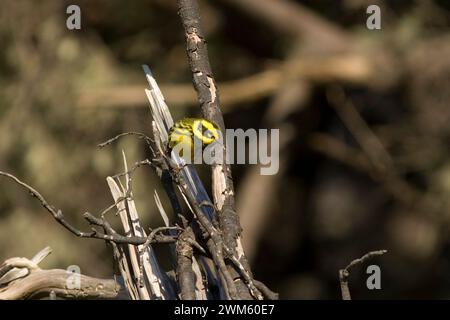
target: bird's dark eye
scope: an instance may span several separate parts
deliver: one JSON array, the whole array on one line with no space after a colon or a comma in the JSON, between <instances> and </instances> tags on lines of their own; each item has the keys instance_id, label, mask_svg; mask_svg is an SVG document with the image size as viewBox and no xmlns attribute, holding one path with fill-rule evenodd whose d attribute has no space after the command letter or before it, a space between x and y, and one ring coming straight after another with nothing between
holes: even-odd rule
<instances>
[{"instance_id":1,"label":"bird's dark eye","mask_svg":"<svg viewBox=\"0 0 450 320\"><path fill-rule=\"evenodd\" d=\"M213 136L211 131L208 129L210 128L208 128L202 124L201 128L202 130L203 135L208 138L212 138L212 136Z\"/></svg>"}]
</instances>

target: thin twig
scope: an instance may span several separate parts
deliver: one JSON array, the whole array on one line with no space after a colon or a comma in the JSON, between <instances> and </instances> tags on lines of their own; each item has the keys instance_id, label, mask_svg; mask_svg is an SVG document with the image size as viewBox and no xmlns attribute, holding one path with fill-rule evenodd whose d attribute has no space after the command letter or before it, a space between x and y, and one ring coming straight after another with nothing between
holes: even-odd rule
<instances>
[{"instance_id":1,"label":"thin twig","mask_svg":"<svg viewBox=\"0 0 450 320\"><path fill-rule=\"evenodd\" d=\"M71 225L65 218L61 210L55 208L47 202L47 200L35 189L11 174L0 171L0 176L4 176L9 178L27 190L34 197L38 199L41 204L53 217L56 221L76 236L84 238L91 238L109 241L120 244L127 244L138 245L143 244L148 240L147 237L131 237L118 234L109 224L104 218L98 218L87 212L82 216L92 225L101 227L108 231L108 235L95 229L90 232L84 232ZM172 243L176 241L176 237L158 235L152 240L156 243Z\"/></svg>"},{"instance_id":2,"label":"thin twig","mask_svg":"<svg viewBox=\"0 0 450 320\"><path fill-rule=\"evenodd\" d=\"M166 231L170 231L175 230L179 231L182 229L178 227L158 227L150 232L150 233L147 237L147 239L140 250L139 251L139 261L140 271L139 278L138 282L141 287L144 285L143 282L144 276L143 278L144 270L144 254L147 249L147 247L153 243L159 232L160 233ZM174 237L179 238L179 236L171 234L170 237Z\"/></svg>"},{"instance_id":3,"label":"thin twig","mask_svg":"<svg viewBox=\"0 0 450 320\"><path fill-rule=\"evenodd\" d=\"M362 264L368 260L374 257L383 255L388 251L386 250L379 250L375 251L372 251L359 258L352 261L343 269L339 269L339 278L340 282L342 299L345 300L351 300L351 297L349 288L348 284L348 280L350 273L350 269L358 265Z\"/></svg>"},{"instance_id":4,"label":"thin twig","mask_svg":"<svg viewBox=\"0 0 450 320\"><path fill-rule=\"evenodd\" d=\"M108 140L97 145L99 148L103 148L111 144L116 141L122 137L130 135L134 135L140 137L138 138L144 139L149 146L154 142L153 139L152 139L143 133L137 132L126 132L116 135L115 137L108 139Z\"/></svg>"}]
</instances>

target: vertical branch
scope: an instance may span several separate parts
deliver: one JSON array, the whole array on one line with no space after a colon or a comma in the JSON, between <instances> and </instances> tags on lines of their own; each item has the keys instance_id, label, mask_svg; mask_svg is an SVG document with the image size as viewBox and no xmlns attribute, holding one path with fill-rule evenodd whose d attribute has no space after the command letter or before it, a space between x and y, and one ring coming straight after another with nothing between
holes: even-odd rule
<instances>
[{"instance_id":1,"label":"vertical branch","mask_svg":"<svg viewBox=\"0 0 450 320\"><path fill-rule=\"evenodd\" d=\"M188 59L193 76L193 82L198 98L202 112L203 117L214 122L219 125L222 133L226 131L220 105L219 96L209 61L207 48L200 24L199 8L196 0L179 0L179 13L184 27L186 39ZM228 165L224 164L215 166L223 170L219 175L213 176L213 184L215 188L223 188L220 190L213 190L215 198L216 205L219 205L219 210L226 205L232 208L234 200L234 188L230 170ZM220 179L220 182L214 180Z\"/></svg>"},{"instance_id":2,"label":"vertical branch","mask_svg":"<svg viewBox=\"0 0 450 320\"><path fill-rule=\"evenodd\" d=\"M185 32L188 58L193 77L194 86L197 93L202 111L204 117L217 123L222 130L225 128L222 114L220 108L220 104L217 89L209 61L207 47L200 23L200 17L198 4L196 0L178 0L179 9L179 13Z\"/></svg>"},{"instance_id":3,"label":"vertical branch","mask_svg":"<svg viewBox=\"0 0 450 320\"><path fill-rule=\"evenodd\" d=\"M339 279L340 283L342 300L351 300L351 296L348 283L349 271L346 269L343 269L339 270Z\"/></svg>"},{"instance_id":4,"label":"vertical branch","mask_svg":"<svg viewBox=\"0 0 450 320\"><path fill-rule=\"evenodd\" d=\"M219 95L209 61L207 47L200 23L200 17L198 4L196 0L178 0L179 13L185 32L188 59L193 77L193 82L198 98L202 112L203 117L214 122L220 127L221 131L224 135L224 154L223 159L226 159L226 152L225 127L220 105ZM218 219L223 235L224 244L231 250L233 255L237 256L245 268L247 273L251 275L247 260L243 251L240 239L241 228L238 216L234 208L234 189L230 167L224 162L220 164L214 164L212 167L212 190L215 206L218 210ZM252 298L248 291L241 290L241 298ZM237 284L239 288L243 284L242 279ZM239 278L239 274L235 272L236 278Z\"/></svg>"},{"instance_id":5,"label":"vertical branch","mask_svg":"<svg viewBox=\"0 0 450 320\"><path fill-rule=\"evenodd\" d=\"M177 273L178 281L180 289L180 296L182 300L196 300L195 287L195 275L192 268L193 250L192 246L189 241L189 239L194 240L194 235L192 229L188 226L181 234L178 239L176 243L177 263Z\"/></svg>"}]
</instances>

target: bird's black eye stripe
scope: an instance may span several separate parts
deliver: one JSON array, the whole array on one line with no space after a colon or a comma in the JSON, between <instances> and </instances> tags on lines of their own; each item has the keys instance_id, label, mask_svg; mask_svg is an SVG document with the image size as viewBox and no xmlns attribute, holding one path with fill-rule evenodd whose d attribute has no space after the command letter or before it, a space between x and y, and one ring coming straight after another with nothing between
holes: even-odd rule
<instances>
[{"instance_id":1,"label":"bird's black eye stripe","mask_svg":"<svg viewBox=\"0 0 450 320\"><path fill-rule=\"evenodd\" d=\"M205 126L202 123L202 132L205 137L209 139L213 138L214 135L213 134L210 129Z\"/></svg>"},{"instance_id":2,"label":"bird's black eye stripe","mask_svg":"<svg viewBox=\"0 0 450 320\"><path fill-rule=\"evenodd\" d=\"M202 124L202 127L201 128L203 133L208 136L211 136L211 132L209 128L208 128Z\"/></svg>"}]
</instances>

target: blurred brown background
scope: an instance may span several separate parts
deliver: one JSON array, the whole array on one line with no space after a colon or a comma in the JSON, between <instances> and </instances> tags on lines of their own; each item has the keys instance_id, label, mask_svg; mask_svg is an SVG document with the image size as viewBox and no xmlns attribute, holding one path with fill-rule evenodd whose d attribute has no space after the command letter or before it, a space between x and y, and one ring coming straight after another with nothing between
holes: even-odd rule
<instances>
[{"instance_id":1,"label":"blurred brown background","mask_svg":"<svg viewBox=\"0 0 450 320\"><path fill-rule=\"evenodd\" d=\"M450 190L450 107L450 8L447 1L220 0L200 2L212 67L219 85L226 125L230 128L280 128L280 172L274 176L261 176L256 166L233 166L233 173L237 191L237 207L244 230L243 238L256 277L288 299L339 299L338 269L370 250L389 249L388 254L374 260L382 269L382 290L369 291L365 286L365 266L352 271L350 286L354 298L450 298L449 194ZM64 1L3 0L0 9L0 170L11 172L36 188L80 228L85 228L81 215L86 211L97 213L113 203L104 178L122 171L121 149L125 151L130 163L150 156L142 141L129 137L100 151L95 145L121 132L130 131L150 132L150 119L144 92L147 84L140 65L148 63L160 85L175 118L199 115L185 53L183 30L176 12L176 1L148 0L123 2L118 0ZM49 244L54 252L42 265L47 268L63 268L75 263L87 275L110 277L113 271L110 249L101 241L78 239L59 226L41 206L19 187L2 178L0 184L0 260L15 256L30 256ZM153 190L160 185L151 170L143 167L135 176L134 190L139 211L146 225L154 227L162 224L154 206ZM77 3L81 8L82 30L70 32L66 27L66 6ZM382 14L382 30L369 31L366 27L366 7L378 3ZM206 183L208 171L203 170Z\"/></svg>"}]
</instances>

